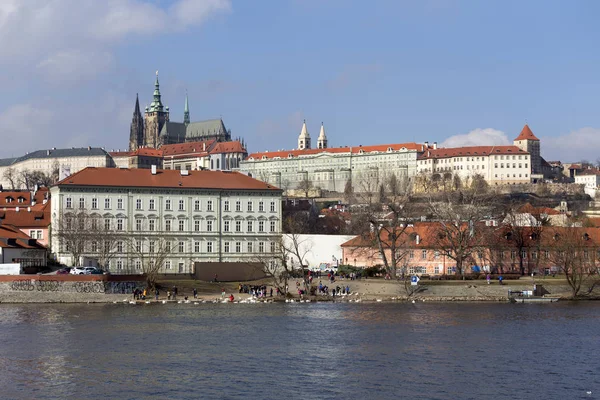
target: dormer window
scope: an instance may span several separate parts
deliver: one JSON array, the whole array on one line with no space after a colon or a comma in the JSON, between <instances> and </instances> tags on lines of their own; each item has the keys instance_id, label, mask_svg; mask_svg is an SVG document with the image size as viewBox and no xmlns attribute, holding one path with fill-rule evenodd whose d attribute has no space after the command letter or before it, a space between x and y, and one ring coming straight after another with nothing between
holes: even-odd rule
<instances>
[{"instance_id":1,"label":"dormer window","mask_svg":"<svg viewBox=\"0 0 600 400\"><path fill-rule=\"evenodd\" d=\"M507 232L505 235L506 240L510 240L508 241L512 240L513 236L512 232Z\"/></svg>"},{"instance_id":2,"label":"dormer window","mask_svg":"<svg viewBox=\"0 0 600 400\"><path fill-rule=\"evenodd\" d=\"M554 236L554 240L557 241L560 239L560 236L557 232Z\"/></svg>"},{"instance_id":3,"label":"dormer window","mask_svg":"<svg viewBox=\"0 0 600 400\"><path fill-rule=\"evenodd\" d=\"M288 154L288 158L293 158L293 156L290 152L290 154Z\"/></svg>"},{"instance_id":4,"label":"dormer window","mask_svg":"<svg viewBox=\"0 0 600 400\"><path fill-rule=\"evenodd\" d=\"M394 150L390 147L388 147L387 150L388 152L392 152Z\"/></svg>"},{"instance_id":5,"label":"dormer window","mask_svg":"<svg viewBox=\"0 0 600 400\"><path fill-rule=\"evenodd\" d=\"M583 236L584 240L586 241L590 240L590 238L589 234L585 233Z\"/></svg>"},{"instance_id":6,"label":"dormer window","mask_svg":"<svg viewBox=\"0 0 600 400\"><path fill-rule=\"evenodd\" d=\"M11 197L10 196L6 197L6 203L11 203L15 200Z\"/></svg>"},{"instance_id":7,"label":"dormer window","mask_svg":"<svg viewBox=\"0 0 600 400\"><path fill-rule=\"evenodd\" d=\"M361 148L358 153L360 154L364 154L364 152Z\"/></svg>"}]
</instances>

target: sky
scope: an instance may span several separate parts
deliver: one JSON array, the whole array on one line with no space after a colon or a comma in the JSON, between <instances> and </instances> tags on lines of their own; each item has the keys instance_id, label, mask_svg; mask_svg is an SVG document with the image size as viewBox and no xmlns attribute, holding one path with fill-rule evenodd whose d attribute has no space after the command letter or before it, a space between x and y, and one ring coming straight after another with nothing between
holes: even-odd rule
<instances>
[{"instance_id":1,"label":"sky","mask_svg":"<svg viewBox=\"0 0 600 400\"><path fill-rule=\"evenodd\" d=\"M136 92L143 107L151 102L156 69L159 73L163 103L170 107L172 121L182 121L185 93L189 96L191 121L221 118L234 137L244 137L250 152L294 148L304 119L315 144L322 121L331 147L429 141L445 146L510 144L526 123L541 140L542 156L549 160L575 161L600 159L600 50L599 1L526 1L368 0L0 0L0 157L11 157L50 147L97 146L110 150L127 148Z\"/></svg>"}]
</instances>

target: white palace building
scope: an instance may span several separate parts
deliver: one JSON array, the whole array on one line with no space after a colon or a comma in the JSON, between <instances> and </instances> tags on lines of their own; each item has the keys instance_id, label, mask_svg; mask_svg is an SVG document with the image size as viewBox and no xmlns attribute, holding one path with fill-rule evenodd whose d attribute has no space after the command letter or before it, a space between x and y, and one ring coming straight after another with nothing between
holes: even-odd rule
<instances>
[{"instance_id":1,"label":"white palace building","mask_svg":"<svg viewBox=\"0 0 600 400\"><path fill-rule=\"evenodd\" d=\"M304 121L298 140L298 148L294 150L252 153L248 158L240 163L239 171L286 190L298 188L299 183L309 179L314 187L334 192L343 192L348 181L351 181L355 192L367 187L359 183L366 180L378 182L390 174L395 174L398 179L406 178L410 181L414 176L448 172L458 175L465 181L476 174L481 175L490 185L530 183L533 178L542 178L540 142L526 124L512 145L496 146L478 146L447 148L438 148L437 143L412 143L360 146L329 147L324 127L321 125L316 148L312 148L311 137Z\"/></svg>"}]
</instances>

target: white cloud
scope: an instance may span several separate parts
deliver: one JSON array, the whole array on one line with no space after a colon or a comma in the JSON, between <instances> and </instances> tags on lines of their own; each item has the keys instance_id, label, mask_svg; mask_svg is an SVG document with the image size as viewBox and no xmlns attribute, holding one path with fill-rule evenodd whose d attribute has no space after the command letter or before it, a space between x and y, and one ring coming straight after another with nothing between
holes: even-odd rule
<instances>
[{"instance_id":1,"label":"white cloud","mask_svg":"<svg viewBox=\"0 0 600 400\"><path fill-rule=\"evenodd\" d=\"M465 134L462 134L451 136L441 143L440 147L453 147L474 146L497 145L510 145L512 143L504 132L491 128L477 128Z\"/></svg>"},{"instance_id":2,"label":"white cloud","mask_svg":"<svg viewBox=\"0 0 600 400\"><path fill-rule=\"evenodd\" d=\"M95 77L100 73L106 72L112 69L114 64L114 58L112 54L108 52L88 52L76 50L65 50L50 56L36 65L39 74L43 75L46 80L52 82L60 82L61 85L67 83L75 84Z\"/></svg>"},{"instance_id":3,"label":"white cloud","mask_svg":"<svg viewBox=\"0 0 600 400\"><path fill-rule=\"evenodd\" d=\"M568 162L580 161L585 159L590 161L594 161L600 157L600 153L598 150L600 147L600 128L585 127L557 137L544 137L540 138L541 152L543 157L547 160L558 160Z\"/></svg>"},{"instance_id":4,"label":"white cloud","mask_svg":"<svg viewBox=\"0 0 600 400\"><path fill-rule=\"evenodd\" d=\"M10 144L10 146L1 146L0 157L4 158L21 156L30 151L46 147L51 147L52 138L44 134L47 130L49 126L56 122L55 114L49 110L41 108L37 108L29 104L19 104L12 106L0 113L0 143ZM36 149L31 148L33 142L37 145Z\"/></svg>"}]
</instances>

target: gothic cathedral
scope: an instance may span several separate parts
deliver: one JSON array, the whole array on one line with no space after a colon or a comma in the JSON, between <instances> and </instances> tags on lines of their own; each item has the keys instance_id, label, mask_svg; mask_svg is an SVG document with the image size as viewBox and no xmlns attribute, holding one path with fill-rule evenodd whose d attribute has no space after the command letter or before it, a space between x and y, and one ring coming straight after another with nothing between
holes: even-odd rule
<instances>
[{"instance_id":1,"label":"gothic cathedral","mask_svg":"<svg viewBox=\"0 0 600 400\"><path fill-rule=\"evenodd\" d=\"M129 150L134 151L141 147L158 148L164 144L170 144L199 141L214 139L219 142L231 140L231 132L226 129L222 120L217 119L195 122L190 122L189 108L187 94L185 99L184 116L183 122L171 122L169 116L169 107L162 104L157 70L153 99L150 105L145 107L144 117L142 117L139 104L139 98L136 94L136 101L130 128Z\"/></svg>"}]
</instances>

